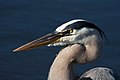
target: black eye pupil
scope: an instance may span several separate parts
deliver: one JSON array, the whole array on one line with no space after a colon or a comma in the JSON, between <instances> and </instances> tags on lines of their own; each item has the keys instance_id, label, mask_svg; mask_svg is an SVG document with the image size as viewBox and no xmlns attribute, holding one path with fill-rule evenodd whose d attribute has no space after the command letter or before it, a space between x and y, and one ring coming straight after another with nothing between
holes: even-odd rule
<instances>
[{"instance_id":1,"label":"black eye pupil","mask_svg":"<svg viewBox=\"0 0 120 80\"><path fill-rule=\"evenodd\" d=\"M72 33L74 31L71 29L67 30L66 29L65 33Z\"/></svg>"},{"instance_id":2,"label":"black eye pupil","mask_svg":"<svg viewBox=\"0 0 120 80\"><path fill-rule=\"evenodd\" d=\"M72 29L68 29L68 30L63 31L63 34L68 35L70 35L71 32L72 34L73 30Z\"/></svg>"}]
</instances>

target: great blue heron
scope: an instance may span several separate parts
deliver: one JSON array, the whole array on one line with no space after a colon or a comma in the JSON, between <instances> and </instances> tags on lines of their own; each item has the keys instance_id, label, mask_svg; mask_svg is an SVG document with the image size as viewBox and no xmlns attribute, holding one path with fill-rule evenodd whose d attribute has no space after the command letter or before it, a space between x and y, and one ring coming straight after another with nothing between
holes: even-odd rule
<instances>
[{"instance_id":1,"label":"great blue heron","mask_svg":"<svg viewBox=\"0 0 120 80\"><path fill-rule=\"evenodd\" d=\"M55 59L50 69L49 76L48 75L48 80L77 80L77 78L74 74L72 70L73 66L73 64L78 63L82 64L90 62L94 60L98 57L100 52L103 45L103 39L105 36L104 32L94 24L88 21L80 19L76 19L65 23L58 27L55 31L44 36L33 41L18 48L13 51L20 51L29 50L39 46L47 45L50 46L64 46L65 48L61 50ZM110 73L112 73L112 70L108 68L98 67L90 70L83 74L78 80L115 80L114 76Z\"/></svg>"}]
</instances>

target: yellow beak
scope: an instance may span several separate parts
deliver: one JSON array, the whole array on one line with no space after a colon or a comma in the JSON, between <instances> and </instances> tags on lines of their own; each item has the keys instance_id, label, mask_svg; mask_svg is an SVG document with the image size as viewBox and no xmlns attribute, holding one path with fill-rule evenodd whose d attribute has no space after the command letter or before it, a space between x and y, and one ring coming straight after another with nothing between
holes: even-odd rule
<instances>
[{"instance_id":1,"label":"yellow beak","mask_svg":"<svg viewBox=\"0 0 120 80\"><path fill-rule=\"evenodd\" d=\"M18 49L13 50L13 52L20 51L24 51L32 49L40 46L47 45L53 43L59 42L59 40L57 40L65 35L61 32L52 32L54 33L50 33L42 37L32 41L22 46L17 48Z\"/></svg>"}]
</instances>

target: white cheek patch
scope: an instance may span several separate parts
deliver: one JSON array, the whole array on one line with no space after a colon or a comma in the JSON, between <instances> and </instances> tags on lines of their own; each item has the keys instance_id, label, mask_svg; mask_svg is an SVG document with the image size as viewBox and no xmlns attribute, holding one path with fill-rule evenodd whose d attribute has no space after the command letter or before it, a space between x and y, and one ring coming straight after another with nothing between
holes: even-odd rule
<instances>
[{"instance_id":1,"label":"white cheek patch","mask_svg":"<svg viewBox=\"0 0 120 80\"><path fill-rule=\"evenodd\" d=\"M67 36L60 38L60 41L56 43L50 44L47 46L63 46L71 44L76 43L75 41L77 41L75 39L76 35L72 36Z\"/></svg>"},{"instance_id":2,"label":"white cheek patch","mask_svg":"<svg viewBox=\"0 0 120 80\"><path fill-rule=\"evenodd\" d=\"M64 30L67 26L79 21L84 21L86 20L78 19L74 19L76 20L72 20L66 23L65 23L57 28L55 31L59 32L63 32L61 31Z\"/></svg>"},{"instance_id":3,"label":"white cheek patch","mask_svg":"<svg viewBox=\"0 0 120 80\"><path fill-rule=\"evenodd\" d=\"M70 42L74 41L75 37L76 36L64 36L66 37L62 37L60 40L60 41L65 42Z\"/></svg>"},{"instance_id":4,"label":"white cheek patch","mask_svg":"<svg viewBox=\"0 0 120 80\"><path fill-rule=\"evenodd\" d=\"M69 44L70 43L59 42L57 43L47 45L50 46L64 46Z\"/></svg>"}]
</instances>

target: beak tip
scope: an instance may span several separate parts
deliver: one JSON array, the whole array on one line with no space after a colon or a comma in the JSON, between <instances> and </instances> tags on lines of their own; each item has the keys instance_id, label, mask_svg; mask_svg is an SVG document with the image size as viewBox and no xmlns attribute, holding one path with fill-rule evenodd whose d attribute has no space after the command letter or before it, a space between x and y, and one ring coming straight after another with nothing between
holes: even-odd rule
<instances>
[{"instance_id":1,"label":"beak tip","mask_svg":"<svg viewBox=\"0 0 120 80\"><path fill-rule=\"evenodd\" d=\"M18 48L16 49L14 49L13 52L15 52L22 51Z\"/></svg>"},{"instance_id":2,"label":"beak tip","mask_svg":"<svg viewBox=\"0 0 120 80\"><path fill-rule=\"evenodd\" d=\"M19 50L16 49L14 50L13 51L13 52L17 52Z\"/></svg>"}]
</instances>

